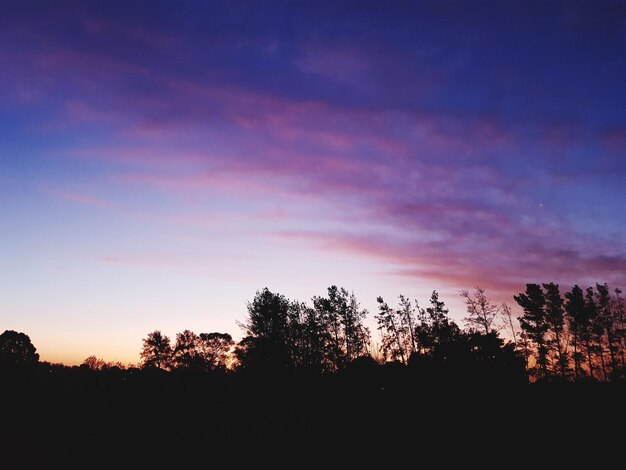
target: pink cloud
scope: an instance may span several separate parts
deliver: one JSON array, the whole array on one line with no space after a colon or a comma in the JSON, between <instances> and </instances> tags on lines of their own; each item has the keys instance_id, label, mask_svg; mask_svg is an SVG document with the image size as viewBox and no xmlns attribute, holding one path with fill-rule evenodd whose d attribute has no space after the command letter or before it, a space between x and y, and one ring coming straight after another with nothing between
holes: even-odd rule
<instances>
[{"instance_id":1,"label":"pink cloud","mask_svg":"<svg viewBox=\"0 0 626 470\"><path fill-rule=\"evenodd\" d=\"M370 56L362 53L360 49L354 47L342 46L336 44L330 45L324 45L317 43L310 43L303 46L301 56L294 62L303 72L319 75L343 83L358 83L361 77L371 71L373 64Z\"/></svg>"},{"instance_id":2,"label":"pink cloud","mask_svg":"<svg viewBox=\"0 0 626 470\"><path fill-rule=\"evenodd\" d=\"M71 100L65 104L65 110L67 119L69 124L76 123L92 122L111 123L115 123L119 122L121 115L120 113L108 110L102 110L86 102L78 100Z\"/></svg>"},{"instance_id":3,"label":"pink cloud","mask_svg":"<svg viewBox=\"0 0 626 470\"><path fill-rule=\"evenodd\" d=\"M120 163L139 164L143 166L154 168L164 167L197 166L198 164L218 162L224 158L207 152L199 152L171 149L173 150L144 146L112 146L72 148L64 151L62 155L83 159L95 159Z\"/></svg>"},{"instance_id":4,"label":"pink cloud","mask_svg":"<svg viewBox=\"0 0 626 470\"><path fill-rule=\"evenodd\" d=\"M85 194L72 192L68 192L55 190L48 190L53 194L62 199L78 203L95 207L103 209L112 209L116 207L115 205L107 201L90 196Z\"/></svg>"},{"instance_id":5,"label":"pink cloud","mask_svg":"<svg viewBox=\"0 0 626 470\"><path fill-rule=\"evenodd\" d=\"M71 75L74 81L90 89L107 77L124 77L129 75L149 73L149 69L122 59L110 57L101 54L82 52L50 43L46 48L45 53L37 52L26 58L30 63L43 72L54 73L61 73L65 76Z\"/></svg>"},{"instance_id":6,"label":"pink cloud","mask_svg":"<svg viewBox=\"0 0 626 470\"><path fill-rule=\"evenodd\" d=\"M429 276L447 283L474 285L477 279L492 279L493 286L502 290L537 272L570 278L608 270L613 273L621 262L619 258L602 259L595 248L585 258L579 245L568 255L559 255L557 239L570 240L578 235L556 211L537 213L532 188L537 181L501 166L499 162L526 145L522 130L489 115L456 116L434 111L411 112L398 107L392 113L373 107L355 108L326 100L297 97L233 84L215 86L209 70L206 77L190 79L168 72L151 79L152 92L113 83L105 101L72 99L65 104L66 115L78 122L116 122L120 125L110 148L73 149L72 155L118 162L108 182L137 186L137 190L158 188L177 196L190 193L209 194L215 190L240 202L268 198L273 203L296 200L333 208L325 213L319 222L340 221L344 213L358 213L362 222L390 235L380 238L315 236L310 241L391 263L401 275ZM61 50L57 57L37 57L36 66L55 74L71 72L82 89L92 92L109 76L145 77L150 71L122 60ZM531 129L541 136L533 147L547 152L571 145L576 128L568 123ZM143 214L130 215L175 224L211 224L225 221L218 216ZM316 58L313 53L299 65L316 74L323 64L341 61L343 52L322 51ZM292 212L280 211L244 215L286 222ZM112 207L87 196L70 195L65 198L99 207ZM116 29L110 25L89 24L90 34L100 35ZM122 34L153 46L144 31L127 31ZM621 131L605 136L605 143L619 147ZM541 165L559 167L560 156L550 155ZM567 267L572 258L583 267ZM516 266L514 275L502 266ZM535 161L514 163L532 167ZM359 64L369 71L370 61ZM566 248L574 242L561 242ZM354 78L335 76L337 80Z\"/></svg>"},{"instance_id":7,"label":"pink cloud","mask_svg":"<svg viewBox=\"0 0 626 470\"><path fill-rule=\"evenodd\" d=\"M202 214L198 213L186 214L163 214L140 212L133 211L126 214L134 218L149 221L170 225L183 226L214 226L223 224L226 218L221 214Z\"/></svg>"},{"instance_id":8,"label":"pink cloud","mask_svg":"<svg viewBox=\"0 0 626 470\"><path fill-rule=\"evenodd\" d=\"M253 218L267 220L276 221L280 221L287 220L293 218L293 215L289 211L282 209L270 209L272 210L267 210L257 213L245 216L248 218Z\"/></svg>"},{"instance_id":9,"label":"pink cloud","mask_svg":"<svg viewBox=\"0 0 626 470\"><path fill-rule=\"evenodd\" d=\"M538 246L530 246L521 239L513 251L505 252L502 244L480 247L473 246L468 250L461 250L452 243L408 241L394 240L394 236L341 234L305 231L283 231L275 234L278 239L299 243L304 243L322 251L335 250L344 254L381 261L388 266L388 274L413 278L422 282L440 283L442 287L450 286L460 289L479 285L488 289L498 298L509 298L514 293L524 289L525 283L557 282L569 287L574 284L591 285L597 282L607 282L613 286L624 286L626 281L624 274L626 260L624 256L587 255L575 250L560 249L557 244Z\"/></svg>"},{"instance_id":10,"label":"pink cloud","mask_svg":"<svg viewBox=\"0 0 626 470\"><path fill-rule=\"evenodd\" d=\"M121 216L139 220L148 221L170 225L185 226L213 226L224 223L225 218L222 214L214 213L185 213L167 214L152 212L146 212L125 207L82 193L60 191L51 189L47 191L56 196L68 201L102 209L112 210ZM280 212L267 215L269 216L280 217Z\"/></svg>"}]
</instances>

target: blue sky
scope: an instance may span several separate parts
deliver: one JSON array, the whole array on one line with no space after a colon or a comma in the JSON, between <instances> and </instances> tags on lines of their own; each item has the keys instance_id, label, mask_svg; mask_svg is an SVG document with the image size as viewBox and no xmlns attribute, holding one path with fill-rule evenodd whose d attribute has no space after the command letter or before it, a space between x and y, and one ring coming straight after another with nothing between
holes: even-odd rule
<instances>
[{"instance_id":1,"label":"blue sky","mask_svg":"<svg viewBox=\"0 0 626 470\"><path fill-rule=\"evenodd\" d=\"M374 311L378 294L391 302L399 293L425 302L431 290L438 289L458 320L465 315L457 292L480 284L497 301L508 301L529 282L557 282L564 286L602 282L624 287L626 175L626 9L623 2L443 2L103 2L3 2L0 8L0 192L1 226L0 325L29 334L45 360L75 363L93 353L107 360L137 361L142 336L157 328L172 336L181 330L239 332L236 321L245 318L245 302L264 286L304 301L335 283L354 291L364 307Z\"/></svg>"}]
</instances>

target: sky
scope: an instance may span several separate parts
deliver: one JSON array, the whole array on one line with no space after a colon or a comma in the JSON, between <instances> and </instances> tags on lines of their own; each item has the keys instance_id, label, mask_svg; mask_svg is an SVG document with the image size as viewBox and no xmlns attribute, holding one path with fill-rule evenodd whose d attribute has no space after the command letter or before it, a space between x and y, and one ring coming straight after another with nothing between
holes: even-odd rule
<instances>
[{"instance_id":1,"label":"sky","mask_svg":"<svg viewBox=\"0 0 626 470\"><path fill-rule=\"evenodd\" d=\"M513 297L529 283L556 282L565 287L603 282L626 289L626 3L622 1L372 2L154 1L46 2L0 1L0 328L27 332L44 360L74 364L93 354L109 361L138 362L142 338L157 328L173 339L178 331L227 332L239 340L247 303L263 287L306 302L333 284L350 289L370 312L369 324L374 334L377 295L394 305L399 293L425 304L435 288L459 322L466 315L459 290L482 286L493 301L514 304Z\"/></svg>"}]
</instances>

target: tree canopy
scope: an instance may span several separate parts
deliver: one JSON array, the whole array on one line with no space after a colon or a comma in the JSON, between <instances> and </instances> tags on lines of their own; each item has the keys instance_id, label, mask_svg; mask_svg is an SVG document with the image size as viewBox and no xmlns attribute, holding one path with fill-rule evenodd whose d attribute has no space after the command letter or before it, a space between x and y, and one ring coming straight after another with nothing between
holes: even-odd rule
<instances>
[{"instance_id":1,"label":"tree canopy","mask_svg":"<svg viewBox=\"0 0 626 470\"><path fill-rule=\"evenodd\" d=\"M27 365L39 362L39 355L27 334L10 330L6 330L0 336L0 365Z\"/></svg>"}]
</instances>

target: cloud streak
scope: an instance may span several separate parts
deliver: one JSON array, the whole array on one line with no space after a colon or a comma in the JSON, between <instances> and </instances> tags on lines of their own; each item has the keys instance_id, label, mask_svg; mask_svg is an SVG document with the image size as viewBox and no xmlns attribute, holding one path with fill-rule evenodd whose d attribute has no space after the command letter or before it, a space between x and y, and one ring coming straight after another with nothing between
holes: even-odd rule
<instances>
[{"instance_id":1,"label":"cloud streak","mask_svg":"<svg viewBox=\"0 0 626 470\"><path fill-rule=\"evenodd\" d=\"M13 120L0 125L12 181L21 179L58 189L54 196L120 217L120 231L131 230L126 218L161 227L164 233L209 238L206 245L248 233L260 252L273 249L272 243L297 244L305 261L316 262L322 249L378 263L387 276L456 289L482 284L501 293L518 289L527 281L588 282L605 280L623 284L626 224L621 215L626 182L624 88L618 77L625 76L622 12L575 2L484 4L426 2L380 6L366 2L316 2L315 6L280 3L269 13L248 2L210 5L193 2L180 5L157 1L150 5L71 7L44 5L32 13L12 2L0 22L0 101ZM219 236L208 229L220 226Z\"/></svg>"}]
</instances>

